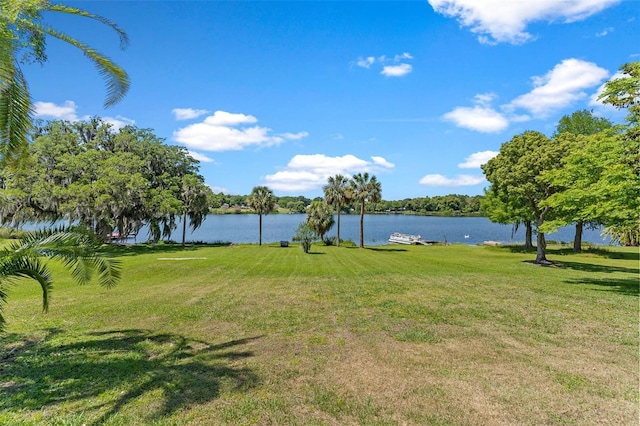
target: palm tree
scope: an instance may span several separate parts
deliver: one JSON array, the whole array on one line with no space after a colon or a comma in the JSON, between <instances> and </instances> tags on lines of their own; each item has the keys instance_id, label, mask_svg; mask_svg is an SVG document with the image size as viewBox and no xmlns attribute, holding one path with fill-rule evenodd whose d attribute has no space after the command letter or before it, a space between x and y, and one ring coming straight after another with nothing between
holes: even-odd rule
<instances>
[{"instance_id":1,"label":"palm tree","mask_svg":"<svg viewBox=\"0 0 640 426\"><path fill-rule=\"evenodd\" d=\"M364 174L360 173L354 175L350 182L351 197L360 202L360 232L359 247L364 249L364 218L365 202L371 202L373 203L381 201L381 185L377 180L376 176L369 177L369 174L365 172Z\"/></svg>"},{"instance_id":2,"label":"palm tree","mask_svg":"<svg viewBox=\"0 0 640 426\"><path fill-rule=\"evenodd\" d=\"M189 218L191 230L195 230L201 226L209 211L208 200L208 195L211 191L202 181L197 175L189 174L182 177L182 183L181 200L183 204L182 211L182 245L185 245L187 218Z\"/></svg>"},{"instance_id":3,"label":"palm tree","mask_svg":"<svg viewBox=\"0 0 640 426\"><path fill-rule=\"evenodd\" d=\"M262 245L262 216L267 215L273 211L276 203L275 197L272 190L265 186L257 186L253 188L251 193L247 200L248 205L259 215L259 245Z\"/></svg>"},{"instance_id":4,"label":"palm tree","mask_svg":"<svg viewBox=\"0 0 640 426\"><path fill-rule=\"evenodd\" d=\"M312 202L307 211L307 222L320 239L324 241L324 236L331 228L335 222L333 216L331 207L323 201L317 200Z\"/></svg>"},{"instance_id":5,"label":"palm tree","mask_svg":"<svg viewBox=\"0 0 640 426\"><path fill-rule=\"evenodd\" d=\"M349 200L348 186L350 181L344 176L339 174L328 178L328 184L323 187L326 203L336 207L337 215L337 236L336 245L340 246L340 217L341 207L347 204Z\"/></svg>"},{"instance_id":6,"label":"palm tree","mask_svg":"<svg viewBox=\"0 0 640 426\"><path fill-rule=\"evenodd\" d=\"M96 50L85 44L51 27L42 21L42 12L56 12L90 18L110 27L118 34L122 48L126 47L128 40L126 33L106 18L78 9L58 4L52 4L46 1L3 0L0 9L0 157L6 161L14 162L26 155L27 136L31 126L32 108L30 96L26 80L20 67L22 53L26 53L29 60L41 63L46 62L46 35L61 40L81 50L94 64L102 76L106 79L107 93L105 107L109 107L122 99L129 87L129 78L125 71ZM26 45L27 52L22 52Z\"/></svg>"},{"instance_id":7,"label":"palm tree","mask_svg":"<svg viewBox=\"0 0 640 426\"><path fill-rule=\"evenodd\" d=\"M100 283L107 288L116 284L120 277L119 262L105 257L101 255L102 247L95 237L88 231L80 229L60 228L29 233L22 240L17 240L0 250L0 331L2 331L5 321L2 315L2 308L6 302L9 286L16 283L18 278L31 278L39 283L43 293L43 310L47 312L49 296L52 286L52 278L49 269L42 259L45 258L59 260L65 267L71 271L73 278L81 284L88 282L91 278L94 272L98 273Z\"/></svg>"}]
</instances>

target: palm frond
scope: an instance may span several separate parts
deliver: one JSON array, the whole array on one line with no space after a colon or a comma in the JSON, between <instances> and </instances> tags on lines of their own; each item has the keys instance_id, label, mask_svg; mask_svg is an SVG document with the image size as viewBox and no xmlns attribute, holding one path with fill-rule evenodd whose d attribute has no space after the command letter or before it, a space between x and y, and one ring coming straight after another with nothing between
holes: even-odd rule
<instances>
[{"instance_id":1,"label":"palm frond","mask_svg":"<svg viewBox=\"0 0 640 426\"><path fill-rule=\"evenodd\" d=\"M47 9L48 11L57 12L80 16L92 19L110 27L118 34L120 41L120 47L124 49L128 47L129 41L127 34L116 24L105 17L79 9L60 4L51 4Z\"/></svg>"},{"instance_id":2,"label":"palm frond","mask_svg":"<svg viewBox=\"0 0 640 426\"><path fill-rule=\"evenodd\" d=\"M20 255L14 252L13 253L4 249L0 254L0 285L4 286L8 283L12 283L19 278L29 278L38 282L42 288L43 298L43 311L47 312L49 304L49 294L52 287L52 280L50 271L42 261L36 257L30 256ZM0 293L0 299L6 300L6 290Z\"/></svg>"},{"instance_id":3,"label":"palm frond","mask_svg":"<svg viewBox=\"0 0 640 426\"><path fill-rule=\"evenodd\" d=\"M101 243L89 232L80 228L64 227L37 231L29 234L21 240L10 244L9 249L17 252L61 261L66 268L70 270L74 279L80 284L84 284L90 281L94 272L97 272L100 284L106 287L113 287L120 278L120 263L116 260L107 258L104 254Z\"/></svg>"},{"instance_id":4,"label":"palm frond","mask_svg":"<svg viewBox=\"0 0 640 426\"><path fill-rule=\"evenodd\" d=\"M30 96L25 78L20 69L12 65L7 64L3 58L2 76L3 80L0 85L0 154L5 162L15 164L20 160L26 158L28 141L27 136L31 126L32 109ZM5 76L9 79L4 80Z\"/></svg>"},{"instance_id":5,"label":"palm frond","mask_svg":"<svg viewBox=\"0 0 640 426\"><path fill-rule=\"evenodd\" d=\"M130 81L126 72L119 66L113 62L107 57L88 45L50 27L39 23L35 23L24 19L19 19L19 24L32 29L46 33L48 35L63 41L81 50L94 64L100 74L106 79L107 93L107 98L104 103L105 107L109 107L119 102L126 94L130 85Z\"/></svg>"}]
</instances>

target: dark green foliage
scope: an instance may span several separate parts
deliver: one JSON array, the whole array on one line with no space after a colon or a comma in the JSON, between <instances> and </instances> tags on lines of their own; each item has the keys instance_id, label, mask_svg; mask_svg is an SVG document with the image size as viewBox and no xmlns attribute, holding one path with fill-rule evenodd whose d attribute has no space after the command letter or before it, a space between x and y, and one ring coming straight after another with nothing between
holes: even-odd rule
<instances>
[{"instance_id":1,"label":"dark green foliage","mask_svg":"<svg viewBox=\"0 0 640 426\"><path fill-rule=\"evenodd\" d=\"M176 225L176 218L186 215L193 229L199 227L208 210L207 200L209 189L197 173L197 161L191 158L183 147L166 145L149 130L128 126L116 131L98 118L85 122L72 123L57 121L38 124L36 140L31 146L27 168L5 168L0 173L0 218L2 222L18 225L26 221L51 221L62 219L79 222L103 237L115 230L121 235L136 233L146 223L150 228L150 238L156 242L162 237L169 238Z\"/></svg>"},{"instance_id":2,"label":"dark green foliage","mask_svg":"<svg viewBox=\"0 0 640 426\"><path fill-rule=\"evenodd\" d=\"M294 240L300 242L302 248L305 253L309 253L312 242L317 238L316 232L312 228L308 222L302 222L297 228Z\"/></svg>"}]
</instances>

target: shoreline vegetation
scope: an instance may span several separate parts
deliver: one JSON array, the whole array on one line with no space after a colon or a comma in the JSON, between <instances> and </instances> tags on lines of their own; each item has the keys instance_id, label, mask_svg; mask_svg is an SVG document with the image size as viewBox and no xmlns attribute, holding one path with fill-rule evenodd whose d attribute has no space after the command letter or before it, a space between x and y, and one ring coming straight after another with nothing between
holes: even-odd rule
<instances>
[{"instance_id":1,"label":"shoreline vegetation","mask_svg":"<svg viewBox=\"0 0 640 426\"><path fill-rule=\"evenodd\" d=\"M312 244L306 255L297 243L283 248L279 244L201 245L114 246L110 254L122 264L122 281L112 289L98 289L96 285L77 286L61 265L51 263L56 285L47 315L40 312L41 298L38 285L24 280L11 288L5 312L7 327L0 339L0 423L29 425L80 424L234 425L263 424L634 424L638 415L639 340L637 331L639 258L637 248L599 247L576 254L570 248L548 245L550 266L533 265L535 253L520 246L474 247L463 245L434 246L427 250L415 246L341 247Z\"/></svg>"}]
</instances>

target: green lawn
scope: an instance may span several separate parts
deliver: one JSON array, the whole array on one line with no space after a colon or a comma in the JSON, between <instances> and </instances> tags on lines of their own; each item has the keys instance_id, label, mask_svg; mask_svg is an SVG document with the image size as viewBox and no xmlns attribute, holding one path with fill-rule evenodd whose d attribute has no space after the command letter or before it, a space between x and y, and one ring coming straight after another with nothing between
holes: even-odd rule
<instances>
[{"instance_id":1,"label":"green lawn","mask_svg":"<svg viewBox=\"0 0 640 426\"><path fill-rule=\"evenodd\" d=\"M24 280L11 291L5 311L8 326L0 341L0 424L107 425L257 424L342 425L616 424L638 424L639 354L638 317L639 269L638 249L606 248L577 255L552 247L548 256L557 266L539 267L529 262L536 254L506 247L432 246L388 246L366 249L313 246L311 254L305 255L299 246L288 247L242 245L227 247L141 247L121 250L123 281L110 291L95 285L77 286L58 268L49 314L40 313L39 285Z\"/></svg>"}]
</instances>

